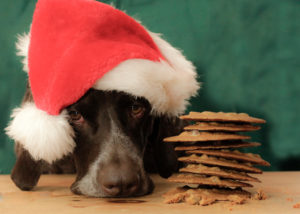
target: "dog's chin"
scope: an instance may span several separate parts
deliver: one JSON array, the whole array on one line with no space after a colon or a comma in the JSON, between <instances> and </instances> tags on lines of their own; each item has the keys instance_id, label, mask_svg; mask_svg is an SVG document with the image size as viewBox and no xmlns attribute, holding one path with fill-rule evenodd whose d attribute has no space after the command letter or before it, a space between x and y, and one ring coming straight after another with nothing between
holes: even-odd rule
<instances>
[{"instance_id":1,"label":"dog's chin","mask_svg":"<svg viewBox=\"0 0 300 214\"><path fill-rule=\"evenodd\" d=\"M73 193L78 195L82 195L90 197L107 198L121 198L138 197L150 194L153 192L155 186L151 178L147 175L144 180L139 187L136 192L133 193L129 195L121 194L116 196L112 196L107 194L100 188L99 189L95 191L95 190L89 192L85 191L86 192L81 191L78 184L80 181L76 181L72 184L70 188Z\"/></svg>"},{"instance_id":2,"label":"dog's chin","mask_svg":"<svg viewBox=\"0 0 300 214\"><path fill-rule=\"evenodd\" d=\"M146 176L146 179L145 184L141 185L142 189L141 187L141 190L137 191L134 195L130 196L125 196L128 197L136 197L143 196L149 194L151 194L153 192L154 188L155 187L153 182L151 178L148 176Z\"/></svg>"}]
</instances>

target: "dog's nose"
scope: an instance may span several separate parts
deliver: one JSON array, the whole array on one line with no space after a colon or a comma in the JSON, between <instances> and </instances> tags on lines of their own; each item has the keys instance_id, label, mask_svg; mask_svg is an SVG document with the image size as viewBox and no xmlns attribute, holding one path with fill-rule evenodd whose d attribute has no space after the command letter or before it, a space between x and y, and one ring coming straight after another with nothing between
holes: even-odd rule
<instances>
[{"instance_id":1,"label":"dog's nose","mask_svg":"<svg viewBox=\"0 0 300 214\"><path fill-rule=\"evenodd\" d=\"M106 195L110 197L123 196L123 197L135 195L134 194L138 190L140 182L139 176L137 171L127 167L110 166L101 170L99 174L99 182L102 187L102 189L105 193Z\"/></svg>"}]
</instances>

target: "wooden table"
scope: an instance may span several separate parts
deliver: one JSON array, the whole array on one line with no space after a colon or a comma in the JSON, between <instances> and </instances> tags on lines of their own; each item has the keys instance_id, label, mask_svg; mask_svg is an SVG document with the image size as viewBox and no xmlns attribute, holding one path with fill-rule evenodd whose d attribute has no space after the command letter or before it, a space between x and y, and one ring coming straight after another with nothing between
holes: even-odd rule
<instances>
[{"instance_id":1,"label":"wooden table","mask_svg":"<svg viewBox=\"0 0 300 214\"><path fill-rule=\"evenodd\" d=\"M148 214L146 213L157 214L162 213L166 214L170 213L174 214L181 213L207 213L211 214L218 213L242 213L244 214L253 213L257 214L262 213L285 213L300 213L300 208L293 208L293 205L300 202L300 172L268 172L257 176L263 183L254 183L254 188L247 189L253 192L258 189L262 189L270 197L266 200L259 201L253 200L248 200L246 204L240 205L232 205L228 202L222 202L207 206L195 206L183 204L164 204L161 195L178 184L169 183L165 180L157 176L152 176L154 180L156 187L153 194L144 197L127 199L128 200L90 198L82 196L75 195L70 192L69 187L74 179L74 175L43 175L34 191L26 192L21 191L13 184L8 175L4 175L0 176L0 214L32 213L36 214L59 213L88 213L86 214L101 213L105 214L112 213L128 213L132 214L139 213Z\"/></svg>"}]
</instances>

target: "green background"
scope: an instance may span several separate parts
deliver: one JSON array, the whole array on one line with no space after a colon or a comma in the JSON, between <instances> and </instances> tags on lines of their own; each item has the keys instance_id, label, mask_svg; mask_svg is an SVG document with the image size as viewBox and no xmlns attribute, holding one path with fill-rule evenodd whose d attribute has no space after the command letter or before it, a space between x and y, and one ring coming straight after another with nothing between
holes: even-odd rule
<instances>
[{"instance_id":1,"label":"green background","mask_svg":"<svg viewBox=\"0 0 300 214\"><path fill-rule=\"evenodd\" d=\"M300 110L300 24L300 0L120 0L118 1L102 1L109 3L113 2L116 7L126 11L130 15L139 20L152 31L162 33L164 38L176 47L182 50L187 57L196 65L199 75L199 79L203 84L198 97L192 99L192 104L188 110L200 110L247 112L254 116L265 118L267 122L260 131L252 135L254 141L262 142L262 147L247 150L259 153L273 165L264 170L300 170ZM20 104L24 92L26 76L22 69L20 58L15 56L15 49L16 35L29 29L36 0L10 0L0 2L0 104L0 173L9 173L15 161L12 141L8 139L3 130L8 123L11 110Z\"/></svg>"}]
</instances>

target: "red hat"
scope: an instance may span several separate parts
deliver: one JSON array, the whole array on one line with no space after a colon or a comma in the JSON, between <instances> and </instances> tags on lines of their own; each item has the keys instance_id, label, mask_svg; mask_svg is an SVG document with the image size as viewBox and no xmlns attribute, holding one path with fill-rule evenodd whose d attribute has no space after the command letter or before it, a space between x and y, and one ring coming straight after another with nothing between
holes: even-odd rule
<instances>
[{"instance_id":1,"label":"red hat","mask_svg":"<svg viewBox=\"0 0 300 214\"><path fill-rule=\"evenodd\" d=\"M51 162L73 151L75 144L73 140L74 132L68 122L65 108L79 100L90 88L102 90L114 90L126 92L135 96L145 97L152 105L152 114L178 115L184 111L190 97L196 94L199 86L196 80L196 74L194 66L177 50L164 40L160 38L158 34L151 33L135 20L123 12L103 3L92 0L38 0L34 14L30 33L20 36L17 45L19 55L23 56L24 69L28 74L34 101L14 110L13 119L7 129L8 135L22 144L36 160L42 159Z\"/></svg>"}]
</instances>

